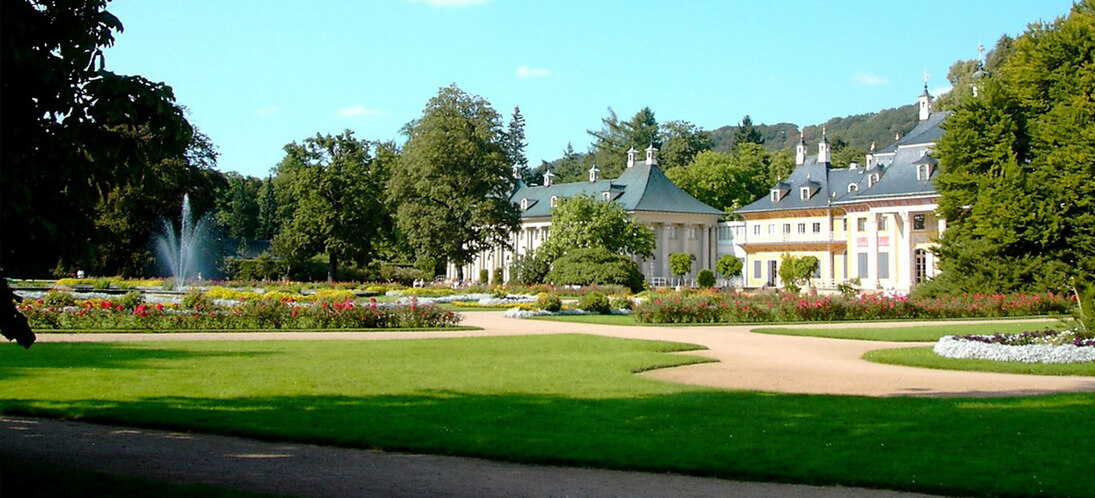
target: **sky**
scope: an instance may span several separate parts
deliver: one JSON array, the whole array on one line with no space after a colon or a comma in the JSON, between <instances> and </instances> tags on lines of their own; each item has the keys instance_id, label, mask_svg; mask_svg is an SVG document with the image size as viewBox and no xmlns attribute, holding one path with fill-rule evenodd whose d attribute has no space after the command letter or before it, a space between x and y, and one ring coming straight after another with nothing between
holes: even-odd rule
<instances>
[{"instance_id":1,"label":"sky","mask_svg":"<svg viewBox=\"0 0 1095 498\"><path fill-rule=\"evenodd\" d=\"M990 48L1002 34L1017 36L1031 23L1068 14L1071 0L762 1L532 0L179 0L116 0L107 7L125 26L105 55L107 69L122 74L136 74L170 85L192 124L209 136L219 151L218 170L266 177L284 155L283 146L317 135L352 130L358 139L406 141L399 130L420 116L427 101L450 83L488 100L507 124L516 105L526 120L527 155L531 167L558 158L569 142L581 153L592 143L586 130L599 129L610 107L625 120L647 105L659 121L686 120L708 130L737 123L748 114L754 123L814 125L835 117L872 112L916 102L928 73L928 90L937 95L947 90L946 72L955 60L976 58L979 42Z\"/></svg>"}]
</instances>

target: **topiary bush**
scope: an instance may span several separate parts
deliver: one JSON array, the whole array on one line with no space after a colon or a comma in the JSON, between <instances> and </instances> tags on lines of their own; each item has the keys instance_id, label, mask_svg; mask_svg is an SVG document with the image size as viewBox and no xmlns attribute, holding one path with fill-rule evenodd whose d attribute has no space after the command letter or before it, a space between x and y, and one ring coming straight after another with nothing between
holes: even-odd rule
<instances>
[{"instance_id":1,"label":"topiary bush","mask_svg":"<svg viewBox=\"0 0 1095 498\"><path fill-rule=\"evenodd\" d=\"M493 269L492 280L493 285L500 285L504 284L505 277L504 276L504 271L501 267Z\"/></svg>"},{"instance_id":2,"label":"topiary bush","mask_svg":"<svg viewBox=\"0 0 1095 498\"><path fill-rule=\"evenodd\" d=\"M479 270L478 280L479 284L486 286L489 282L489 274L488 269L484 268Z\"/></svg>"},{"instance_id":3,"label":"topiary bush","mask_svg":"<svg viewBox=\"0 0 1095 498\"><path fill-rule=\"evenodd\" d=\"M593 291L581 298L578 305L579 308L587 312L602 314L609 314L611 310L609 300L602 292Z\"/></svg>"},{"instance_id":4,"label":"topiary bush","mask_svg":"<svg viewBox=\"0 0 1095 498\"><path fill-rule=\"evenodd\" d=\"M716 279L714 273L709 269L706 268L699 271L697 277L697 282L700 287L705 288L710 288L714 286Z\"/></svg>"},{"instance_id":5,"label":"topiary bush","mask_svg":"<svg viewBox=\"0 0 1095 498\"><path fill-rule=\"evenodd\" d=\"M630 258L612 252L603 248L575 249L555 261L550 272L546 275L546 280L556 285L604 285L608 284L625 285L634 293L643 290L645 281L636 264Z\"/></svg>"}]
</instances>

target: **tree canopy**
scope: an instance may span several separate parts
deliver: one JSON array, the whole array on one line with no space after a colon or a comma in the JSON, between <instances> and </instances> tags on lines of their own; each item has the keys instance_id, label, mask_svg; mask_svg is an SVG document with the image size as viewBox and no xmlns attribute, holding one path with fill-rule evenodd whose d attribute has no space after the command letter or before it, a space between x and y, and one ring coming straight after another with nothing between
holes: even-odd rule
<instances>
[{"instance_id":1,"label":"tree canopy","mask_svg":"<svg viewBox=\"0 0 1095 498\"><path fill-rule=\"evenodd\" d=\"M111 192L117 198L125 194L117 189L139 189L152 165L186 164L186 149L194 142L194 134L169 86L137 76L120 75L104 70L103 49L113 44L113 33L122 30L122 22L105 10L106 0L90 0L82 2L38 2L6 1L0 21L0 57L6 77L0 83L0 128L4 150L0 160L0 266L26 276L41 275L95 259L93 251L105 232L96 223Z\"/></svg>"},{"instance_id":2,"label":"tree canopy","mask_svg":"<svg viewBox=\"0 0 1095 498\"><path fill-rule=\"evenodd\" d=\"M294 201L294 209L274 239L275 250L291 261L301 261L323 253L328 257L328 281L338 278L340 261L347 260L364 267L375 254L377 244L389 231L390 221L384 203L383 191L389 177L390 165L373 157L370 152L371 143L353 138L353 133L348 130L337 136L317 135L299 144L294 142L285 146L286 155L278 169L292 172L290 183L286 186Z\"/></svg>"},{"instance_id":3,"label":"tree canopy","mask_svg":"<svg viewBox=\"0 0 1095 498\"><path fill-rule=\"evenodd\" d=\"M603 248L614 253L622 253L647 258L653 255L655 233L653 229L633 219L617 203L600 201L590 196L580 195L562 200L552 211L552 225L549 237L537 251L546 255L550 262L574 249L591 248Z\"/></svg>"},{"instance_id":4,"label":"tree canopy","mask_svg":"<svg viewBox=\"0 0 1095 498\"><path fill-rule=\"evenodd\" d=\"M1075 5L1070 14L1051 23L1035 23L1012 43L1012 52L982 84L976 97L971 93L957 103L939 143L940 173L936 185L940 193L939 212L949 223L939 249L943 272L928 289L1004 292L1016 290L1064 290L1071 276L1091 282L1095 277L1095 144L1095 49L1095 1L1086 0Z\"/></svg>"},{"instance_id":5,"label":"tree canopy","mask_svg":"<svg viewBox=\"0 0 1095 498\"><path fill-rule=\"evenodd\" d=\"M519 227L519 211L508 199L515 184L498 113L482 97L469 95L455 86L443 87L427 104L422 116L404 127L408 138L389 183L389 199L397 206L396 223L417 257L453 263L459 268L472 261L476 254L495 245L509 248L509 235Z\"/></svg>"}]
</instances>

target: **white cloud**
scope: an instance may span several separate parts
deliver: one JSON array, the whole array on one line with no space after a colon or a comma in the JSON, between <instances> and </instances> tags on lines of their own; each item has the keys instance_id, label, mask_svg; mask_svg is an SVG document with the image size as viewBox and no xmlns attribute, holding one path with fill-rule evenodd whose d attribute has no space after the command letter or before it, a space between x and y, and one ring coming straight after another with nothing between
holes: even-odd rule
<instances>
[{"instance_id":1,"label":"white cloud","mask_svg":"<svg viewBox=\"0 0 1095 498\"><path fill-rule=\"evenodd\" d=\"M515 75L519 78L544 78L548 77L552 74L549 70L541 68L532 68L526 65L522 65L517 68Z\"/></svg>"},{"instance_id":2,"label":"white cloud","mask_svg":"<svg viewBox=\"0 0 1095 498\"><path fill-rule=\"evenodd\" d=\"M372 117L384 115L386 113L384 110L372 108L367 108L360 105L337 109L337 115L340 117Z\"/></svg>"},{"instance_id":3,"label":"white cloud","mask_svg":"<svg viewBox=\"0 0 1095 498\"><path fill-rule=\"evenodd\" d=\"M859 86L882 86L888 84L888 80L878 75L871 72L861 72L853 75L852 79L853 83Z\"/></svg>"},{"instance_id":4,"label":"white cloud","mask_svg":"<svg viewBox=\"0 0 1095 498\"><path fill-rule=\"evenodd\" d=\"M268 106L260 108L254 110L254 114L260 116L269 116L277 114L280 112L280 108L277 106Z\"/></svg>"},{"instance_id":5,"label":"white cloud","mask_svg":"<svg viewBox=\"0 0 1095 498\"><path fill-rule=\"evenodd\" d=\"M931 90L932 95L936 97L943 95L951 91L953 87L948 85L943 87L938 87Z\"/></svg>"},{"instance_id":6,"label":"white cloud","mask_svg":"<svg viewBox=\"0 0 1095 498\"><path fill-rule=\"evenodd\" d=\"M414 0L412 1L426 3L434 7L457 7L469 5L476 5L485 3L487 0Z\"/></svg>"}]
</instances>

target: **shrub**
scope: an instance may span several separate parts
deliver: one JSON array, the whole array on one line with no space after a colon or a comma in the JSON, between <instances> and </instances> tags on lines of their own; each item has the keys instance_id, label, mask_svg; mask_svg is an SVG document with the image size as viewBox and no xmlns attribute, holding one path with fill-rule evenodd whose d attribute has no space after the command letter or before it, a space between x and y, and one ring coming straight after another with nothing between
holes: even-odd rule
<instances>
[{"instance_id":1,"label":"shrub","mask_svg":"<svg viewBox=\"0 0 1095 498\"><path fill-rule=\"evenodd\" d=\"M581 298L578 304L579 308L587 312L602 314L609 314L611 309L608 298L600 292L594 291Z\"/></svg>"},{"instance_id":2,"label":"shrub","mask_svg":"<svg viewBox=\"0 0 1095 498\"><path fill-rule=\"evenodd\" d=\"M100 278L95 280L92 284L92 288L96 290L105 290L110 288L111 284L110 280L106 278Z\"/></svg>"},{"instance_id":3,"label":"shrub","mask_svg":"<svg viewBox=\"0 0 1095 498\"><path fill-rule=\"evenodd\" d=\"M504 270L501 268L494 268L492 278L492 283L495 285L502 285L505 279L504 274Z\"/></svg>"},{"instance_id":4,"label":"shrub","mask_svg":"<svg viewBox=\"0 0 1095 498\"><path fill-rule=\"evenodd\" d=\"M489 271L485 268L479 269L478 281L480 285L487 285L489 282Z\"/></svg>"},{"instance_id":5,"label":"shrub","mask_svg":"<svg viewBox=\"0 0 1095 498\"><path fill-rule=\"evenodd\" d=\"M743 268L743 264L742 260L733 255L728 254L719 258L716 263L716 271L724 278L729 279L740 275Z\"/></svg>"},{"instance_id":6,"label":"shrub","mask_svg":"<svg viewBox=\"0 0 1095 498\"><path fill-rule=\"evenodd\" d=\"M251 259L230 257L225 259L226 270L228 274L232 279L241 280L274 280L279 278L288 273L289 267L288 263L273 258L267 254L263 254L259 256Z\"/></svg>"},{"instance_id":7,"label":"shrub","mask_svg":"<svg viewBox=\"0 0 1095 498\"><path fill-rule=\"evenodd\" d=\"M539 293L537 299L537 307L542 310L552 312L557 312L561 310L562 306L562 302L559 296L553 293Z\"/></svg>"},{"instance_id":8,"label":"shrub","mask_svg":"<svg viewBox=\"0 0 1095 498\"><path fill-rule=\"evenodd\" d=\"M692 262L692 256L687 253L674 253L670 255L670 267L671 273L679 278L691 272Z\"/></svg>"},{"instance_id":9,"label":"shrub","mask_svg":"<svg viewBox=\"0 0 1095 498\"><path fill-rule=\"evenodd\" d=\"M555 261L546 279L556 285L604 285L609 284L626 285L634 292L640 292L643 288L645 281L636 264L628 257L613 253L603 248L576 249Z\"/></svg>"},{"instance_id":10,"label":"shrub","mask_svg":"<svg viewBox=\"0 0 1095 498\"><path fill-rule=\"evenodd\" d=\"M144 303L144 297L142 293L138 291L130 291L123 295L118 302L124 309L132 310Z\"/></svg>"},{"instance_id":11,"label":"shrub","mask_svg":"<svg viewBox=\"0 0 1095 498\"><path fill-rule=\"evenodd\" d=\"M705 288L711 288L715 283L716 279L714 273L709 269L704 269L700 270L697 276L697 282L700 287Z\"/></svg>"},{"instance_id":12,"label":"shrub","mask_svg":"<svg viewBox=\"0 0 1095 498\"><path fill-rule=\"evenodd\" d=\"M520 256L515 259L510 268L511 283L526 285L542 284L551 268L550 261L540 250L533 253Z\"/></svg>"},{"instance_id":13,"label":"shrub","mask_svg":"<svg viewBox=\"0 0 1095 498\"><path fill-rule=\"evenodd\" d=\"M623 296L618 296L612 298L610 302L610 307L613 309L620 309L631 310L633 305L632 301L628 298Z\"/></svg>"},{"instance_id":14,"label":"shrub","mask_svg":"<svg viewBox=\"0 0 1095 498\"><path fill-rule=\"evenodd\" d=\"M56 290L49 290L43 299L44 305L51 306L62 307L75 305L76 301L75 297L68 292Z\"/></svg>"},{"instance_id":15,"label":"shrub","mask_svg":"<svg viewBox=\"0 0 1095 498\"><path fill-rule=\"evenodd\" d=\"M203 310L211 307L211 300L204 295L202 291L198 289L195 289L188 292L182 299L182 307L187 309L198 310Z\"/></svg>"}]
</instances>

